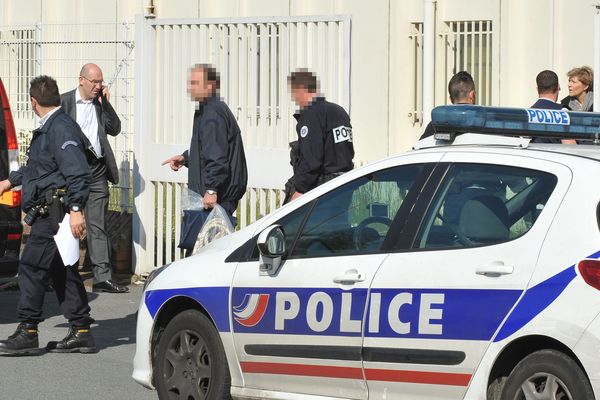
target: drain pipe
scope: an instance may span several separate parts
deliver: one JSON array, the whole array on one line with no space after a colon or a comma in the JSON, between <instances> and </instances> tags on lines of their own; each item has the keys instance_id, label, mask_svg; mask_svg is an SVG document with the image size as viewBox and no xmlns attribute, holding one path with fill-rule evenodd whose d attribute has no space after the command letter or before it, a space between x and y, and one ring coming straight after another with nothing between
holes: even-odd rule
<instances>
[{"instance_id":1,"label":"drain pipe","mask_svg":"<svg viewBox=\"0 0 600 400\"><path fill-rule=\"evenodd\" d=\"M154 1L152 0L145 0L144 3L144 17L148 19L152 19L156 17L155 10Z\"/></svg>"},{"instance_id":2,"label":"drain pipe","mask_svg":"<svg viewBox=\"0 0 600 400\"><path fill-rule=\"evenodd\" d=\"M594 98L593 111L597 112L600 111L600 2L595 5L596 11L594 22L594 77L593 90Z\"/></svg>"},{"instance_id":3,"label":"drain pipe","mask_svg":"<svg viewBox=\"0 0 600 400\"><path fill-rule=\"evenodd\" d=\"M435 12L437 0L423 0L424 10L423 37L423 60L422 87L423 91L422 98L422 109L423 113L422 118L424 127L431 120L431 111L434 105L434 83L435 77L434 73L435 53Z\"/></svg>"}]
</instances>

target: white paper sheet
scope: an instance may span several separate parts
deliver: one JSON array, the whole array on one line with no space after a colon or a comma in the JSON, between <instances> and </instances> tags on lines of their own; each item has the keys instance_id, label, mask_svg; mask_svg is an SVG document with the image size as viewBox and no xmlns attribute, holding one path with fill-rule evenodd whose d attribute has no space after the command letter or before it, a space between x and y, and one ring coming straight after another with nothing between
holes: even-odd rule
<instances>
[{"instance_id":1,"label":"white paper sheet","mask_svg":"<svg viewBox=\"0 0 600 400\"><path fill-rule=\"evenodd\" d=\"M57 233L54 237L60 255L65 266L68 266L78 264L79 260L79 240L74 237L71 231L70 224L70 214L66 213L62 221L59 225L59 229Z\"/></svg>"}]
</instances>

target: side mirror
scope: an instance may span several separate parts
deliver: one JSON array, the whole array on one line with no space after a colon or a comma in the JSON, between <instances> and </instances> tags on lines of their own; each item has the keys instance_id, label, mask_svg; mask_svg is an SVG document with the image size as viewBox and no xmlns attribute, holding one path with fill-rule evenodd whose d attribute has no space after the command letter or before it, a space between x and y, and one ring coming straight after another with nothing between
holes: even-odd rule
<instances>
[{"instance_id":1,"label":"side mirror","mask_svg":"<svg viewBox=\"0 0 600 400\"><path fill-rule=\"evenodd\" d=\"M257 246L260 254L259 259L259 271L260 275L272 275L276 274L282 262L282 258L285 254L285 236L282 227L279 225L272 225L260 233L257 239Z\"/></svg>"}]
</instances>

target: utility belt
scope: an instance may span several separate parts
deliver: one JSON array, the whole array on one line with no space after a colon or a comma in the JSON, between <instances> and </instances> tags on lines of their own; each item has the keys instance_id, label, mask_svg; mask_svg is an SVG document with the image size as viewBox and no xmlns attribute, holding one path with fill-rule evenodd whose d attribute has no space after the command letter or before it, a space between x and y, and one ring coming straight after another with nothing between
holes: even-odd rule
<instances>
[{"instance_id":1,"label":"utility belt","mask_svg":"<svg viewBox=\"0 0 600 400\"><path fill-rule=\"evenodd\" d=\"M29 209L23 219L23 222L30 226L40 217L47 217L51 219L54 224L58 225L62 220L66 212L65 209L65 205L63 199L66 194L66 190L61 188L62 189L50 189L43 193L42 198L43 198L42 203Z\"/></svg>"},{"instance_id":2,"label":"utility belt","mask_svg":"<svg viewBox=\"0 0 600 400\"><path fill-rule=\"evenodd\" d=\"M317 182L318 185L322 185L322 184L327 182L346 173L347 172L336 172L334 173L328 173L322 174L318 177Z\"/></svg>"}]
</instances>

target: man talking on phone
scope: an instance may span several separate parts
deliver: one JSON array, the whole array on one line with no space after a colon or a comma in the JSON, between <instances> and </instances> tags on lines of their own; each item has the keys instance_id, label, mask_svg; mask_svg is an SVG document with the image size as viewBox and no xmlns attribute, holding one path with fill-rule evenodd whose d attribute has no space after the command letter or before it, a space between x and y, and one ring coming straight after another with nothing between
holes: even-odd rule
<instances>
[{"instance_id":1,"label":"man talking on phone","mask_svg":"<svg viewBox=\"0 0 600 400\"><path fill-rule=\"evenodd\" d=\"M112 280L109 240L107 234L105 221L109 198L108 181L117 184L119 179L117 166L112 149L106 135L117 136L121 129L121 122L109 101L110 95L108 87L104 85L103 73L99 66L90 62L83 66L80 72L77 88L61 95L61 106L70 117L77 122L87 139L86 143L86 154L92 175L89 197L85 207L84 212L87 223L87 254L91 263L94 276L93 289L96 292L123 293L129 290L126 286L119 285Z\"/></svg>"}]
</instances>

